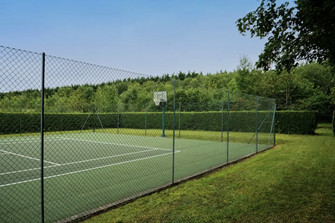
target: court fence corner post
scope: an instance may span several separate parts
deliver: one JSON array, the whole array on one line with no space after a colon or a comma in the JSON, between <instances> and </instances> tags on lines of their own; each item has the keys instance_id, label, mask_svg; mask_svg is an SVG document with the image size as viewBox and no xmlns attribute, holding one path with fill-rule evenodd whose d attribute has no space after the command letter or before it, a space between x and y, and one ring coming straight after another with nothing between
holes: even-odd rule
<instances>
[{"instance_id":1,"label":"court fence corner post","mask_svg":"<svg viewBox=\"0 0 335 223\"><path fill-rule=\"evenodd\" d=\"M40 176L41 196L41 222L44 223L44 102L45 76L45 53L42 53L42 62L41 89L41 116L40 131L41 137L40 164L41 171L40 172Z\"/></svg>"}]
</instances>

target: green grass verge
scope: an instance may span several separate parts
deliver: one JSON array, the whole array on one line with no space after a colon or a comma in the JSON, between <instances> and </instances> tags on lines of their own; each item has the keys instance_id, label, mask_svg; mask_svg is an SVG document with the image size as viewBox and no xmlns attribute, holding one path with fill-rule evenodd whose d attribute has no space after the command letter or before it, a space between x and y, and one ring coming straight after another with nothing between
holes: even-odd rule
<instances>
[{"instance_id":1,"label":"green grass verge","mask_svg":"<svg viewBox=\"0 0 335 223\"><path fill-rule=\"evenodd\" d=\"M277 134L277 147L260 154L236 165L231 166L196 180L192 180L182 184L139 199L134 202L94 217L84 222L335 222L335 155L335 139L332 135L332 129L331 124L320 124L314 136L291 135ZM203 137L201 135L196 136L197 132L193 132L193 137Z\"/></svg>"}]
</instances>

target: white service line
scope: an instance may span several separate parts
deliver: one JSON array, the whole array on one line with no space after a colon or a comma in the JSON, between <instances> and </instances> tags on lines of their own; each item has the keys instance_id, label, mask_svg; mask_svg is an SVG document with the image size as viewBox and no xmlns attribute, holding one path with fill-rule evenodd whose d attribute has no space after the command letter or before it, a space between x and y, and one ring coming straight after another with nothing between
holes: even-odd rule
<instances>
[{"instance_id":1,"label":"white service line","mask_svg":"<svg viewBox=\"0 0 335 223\"><path fill-rule=\"evenodd\" d=\"M44 167L44 169L55 167L58 167L63 166L76 164L81 163L94 161L99 160L106 159L123 156L129 155L146 152L151 151L155 151L151 149L150 150L146 150L135 152L122 154L110 156L97 158L93 159L77 161L78 162L73 162L65 163L49 166ZM27 169L23 170L8 172L4 173L0 173L0 177L2 175L6 175L18 173L31 171L35 170L39 170L42 168L30 168L32 169Z\"/></svg>"},{"instance_id":2,"label":"white service line","mask_svg":"<svg viewBox=\"0 0 335 223\"><path fill-rule=\"evenodd\" d=\"M0 146L2 144L13 144L28 143L39 143L42 141L40 140L12 140L14 141L0 142ZM48 139L46 140L46 138L44 141L60 141L58 140L52 140Z\"/></svg>"},{"instance_id":3,"label":"white service line","mask_svg":"<svg viewBox=\"0 0 335 223\"><path fill-rule=\"evenodd\" d=\"M109 142L104 142L88 140L77 139L75 138L59 137L54 137L60 139L65 139L78 141L89 142L100 144L114 145L118 145L128 147L143 148L156 150L169 151L173 151L169 149L158 148L142 146L131 145L125 144L121 144ZM179 152L181 151L175 150Z\"/></svg>"},{"instance_id":4,"label":"white service line","mask_svg":"<svg viewBox=\"0 0 335 223\"><path fill-rule=\"evenodd\" d=\"M116 163L103 166L96 167L72 172L61 174L45 177L43 179L55 178L56 177L62 176L69 175L77 173L85 172L87 171L99 169L107 167L114 166L122 164L134 162L142 160L144 160L157 157L168 155L170 155L170 153L168 153L166 154L156 155L154 156L142 158ZM0 188L24 183L36 181L38 181L41 179L39 178L35 178L37 179L32 179L23 181L6 184L0 185Z\"/></svg>"},{"instance_id":5,"label":"white service line","mask_svg":"<svg viewBox=\"0 0 335 223\"><path fill-rule=\"evenodd\" d=\"M11 152L3 150L0 150L2 152L13 155L26 158L39 161L41 160L39 159L28 156L23 155ZM60 164L49 161L44 160L43 162L50 163L56 165L60 165Z\"/></svg>"},{"instance_id":6,"label":"white service line","mask_svg":"<svg viewBox=\"0 0 335 223\"><path fill-rule=\"evenodd\" d=\"M53 137L51 138L47 138L44 140L45 142L54 141L61 141L62 139L78 141L94 143L100 144L113 145L118 145L128 147L143 148L157 150L167 151L171 151L170 149L156 148L152 147L140 146L124 144L114 143L110 142L106 142L87 140L73 138L63 137ZM0 146L2 144L10 144L25 143L36 142L40 142L40 140L25 140L23 141L14 141L4 142L0 142ZM181 152L177 150L176 150L176 152Z\"/></svg>"}]
</instances>

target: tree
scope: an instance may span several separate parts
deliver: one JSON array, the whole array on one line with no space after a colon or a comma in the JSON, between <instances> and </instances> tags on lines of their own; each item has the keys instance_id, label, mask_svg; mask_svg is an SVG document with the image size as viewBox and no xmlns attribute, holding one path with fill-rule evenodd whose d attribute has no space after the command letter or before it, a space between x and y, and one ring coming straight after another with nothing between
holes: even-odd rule
<instances>
[{"instance_id":1,"label":"tree","mask_svg":"<svg viewBox=\"0 0 335 223\"><path fill-rule=\"evenodd\" d=\"M94 104L99 112L109 112L116 111L117 105L119 101L118 97L118 93L116 88L115 85L106 85L102 87L98 86L97 91L94 96Z\"/></svg>"},{"instance_id":2,"label":"tree","mask_svg":"<svg viewBox=\"0 0 335 223\"><path fill-rule=\"evenodd\" d=\"M91 86L83 85L84 86L79 86L76 90L71 92L71 94L69 98L69 106L72 111L81 112L86 112L91 110L92 108L89 106L92 100L93 94L93 89Z\"/></svg>"},{"instance_id":3,"label":"tree","mask_svg":"<svg viewBox=\"0 0 335 223\"><path fill-rule=\"evenodd\" d=\"M287 69L289 71L294 67L298 65L300 61L316 61L321 62L327 60L334 66L335 64L335 0L296 0L294 7L289 7L288 1L278 6L277 7L276 0L262 0L260 6L254 11L249 13L244 17L237 20L236 24L240 33L244 36L246 32L250 32L251 37L259 37L262 39L268 36L268 41L265 45L264 51L259 55L259 59L256 64L258 68L269 69L274 62L277 70Z\"/></svg>"}]
</instances>

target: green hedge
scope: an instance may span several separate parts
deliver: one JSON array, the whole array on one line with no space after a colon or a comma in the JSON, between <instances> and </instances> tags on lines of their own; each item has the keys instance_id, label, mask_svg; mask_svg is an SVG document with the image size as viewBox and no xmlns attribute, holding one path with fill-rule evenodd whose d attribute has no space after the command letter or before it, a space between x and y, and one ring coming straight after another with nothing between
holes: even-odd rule
<instances>
[{"instance_id":1,"label":"green hedge","mask_svg":"<svg viewBox=\"0 0 335 223\"><path fill-rule=\"evenodd\" d=\"M153 129L158 129L162 128L162 112L148 112L147 114L143 112L129 112L119 114L115 113L99 114L100 119L103 124L104 128L112 128ZM188 112L176 113L176 129L179 129L179 124L181 130L197 130L214 131L227 130L228 122L228 116L227 112ZM316 128L317 120L315 112L281 111L276 112L276 132L280 133L299 134L313 134ZM49 132L54 131L64 131L85 129L100 128L100 122L97 115L93 114L92 115L76 113L74 114L51 114L45 113L45 131ZM40 132L40 114L36 113L0 113L0 134L36 132ZM229 130L235 132L256 132L256 111L234 111L229 113ZM273 113L260 111L258 114L258 132L270 132L271 128ZM166 129L173 129L173 112L166 112L165 121L165 125ZM221 122L224 125L221 127Z\"/></svg>"},{"instance_id":2,"label":"green hedge","mask_svg":"<svg viewBox=\"0 0 335 223\"><path fill-rule=\"evenodd\" d=\"M88 114L50 114L46 113L44 122L45 124L45 131L49 132L54 131L65 131L85 129L100 128L100 123L96 115L91 115L88 119ZM41 118L39 113L0 113L0 134L20 133L36 132L40 132L40 122ZM99 114L100 118L105 128L117 128L117 114ZM87 119L86 125L84 124Z\"/></svg>"},{"instance_id":3,"label":"green hedge","mask_svg":"<svg viewBox=\"0 0 335 223\"><path fill-rule=\"evenodd\" d=\"M277 112L276 113L276 132L280 133L291 134L314 134L317 126L317 113L313 111L279 111Z\"/></svg>"}]
</instances>

